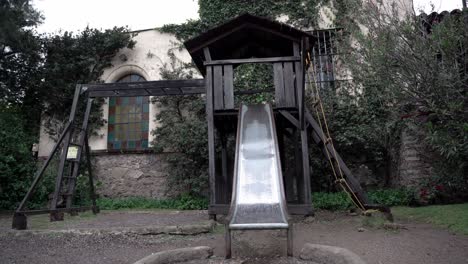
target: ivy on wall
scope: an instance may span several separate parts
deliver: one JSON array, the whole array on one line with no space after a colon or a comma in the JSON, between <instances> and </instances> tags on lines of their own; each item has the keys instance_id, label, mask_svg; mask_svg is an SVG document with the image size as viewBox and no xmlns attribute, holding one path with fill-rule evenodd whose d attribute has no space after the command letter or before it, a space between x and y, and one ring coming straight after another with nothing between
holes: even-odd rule
<instances>
[{"instance_id":1,"label":"ivy on wall","mask_svg":"<svg viewBox=\"0 0 468 264\"><path fill-rule=\"evenodd\" d=\"M360 0L278 0L258 0L254 1L242 0L229 1L217 0L199 0L199 20L190 20L181 24L172 24L164 25L160 30L163 32L175 34L179 40L184 41L189 39L205 31L239 15L246 13L269 18L275 20L280 19L284 22L298 28L306 30L317 28L319 24L320 14L319 16L320 8L326 6L332 7L332 14L325 14L325 16L334 16L332 27L342 27L354 24L353 14L352 10L359 5Z\"/></svg>"}]
</instances>

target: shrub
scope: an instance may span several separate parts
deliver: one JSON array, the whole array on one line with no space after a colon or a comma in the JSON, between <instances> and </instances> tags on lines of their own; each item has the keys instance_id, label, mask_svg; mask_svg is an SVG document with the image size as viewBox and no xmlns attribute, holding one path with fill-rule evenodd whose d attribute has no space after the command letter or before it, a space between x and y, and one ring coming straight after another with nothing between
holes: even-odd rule
<instances>
[{"instance_id":1,"label":"shrub","mask_svg":"<svg viewBox=\"0 0 468 264\"><path fill-rule=\"evenodd\" d=\"M97 201L97 205L102 209L106 210L129 209L166 209L189 210L202 210L208 208L208 200L205 198L197 197L185 194L173 199L166 199L162 200L140 197L116 198L118 199L108 198L99 198Z\"/></svg>"},{"instance_id":2,"label":"shrub","mask_svg":"<svg viewBox=\"0 0 468 264\"><path fill-rule=\"evenodd\" d=\"M374 190L368 192L368 196L371 203L373 203L388 206L405 206L409 205L412 201L414 196L412 190L402 189L384 189L382 190ZM316 209L333 210L345 210L353 207L352 201L347 194L343 192L329 193L318 192L312 194L312 203Z\"/></svg>"},{"instance_id":3,"label":"shrub","mask_svg":"<svg viewBox=\"0 0 468 264\"><path fill-rule=\"evenodd\" d=\"M316 209L333 210L344 210L352 207L352 204L350 199L347 195L347 194L343 192L329 193L317 192L319 193L313 193L312 198L312 202L314 206Z\"/></svg>"},{"instance_id":4,"label":"shrub","mask_svg":"<svg viewBox=\"0 0 468 264\"><path fill-rule=\"evenodd\" d=\"M25 126L21 114L14 109L0 106L0 173L0 209L13 209L18 205L30 184L35 167L33 158L30 149L32 145L32 141L25 131Z\"/></svg>"},{"instance_id":5,"label":"shrub","mask_svg":"<svg viewBox=\"0 0 468 264\"><path fill-rule=\"evenodd\" d=\"M412 201L414 196L412 191L407 189L385 189L381 190L375 190L368 193L369 198L372 203L379 204L387 206L409 206Z\"/></svg>"}]
</instances>

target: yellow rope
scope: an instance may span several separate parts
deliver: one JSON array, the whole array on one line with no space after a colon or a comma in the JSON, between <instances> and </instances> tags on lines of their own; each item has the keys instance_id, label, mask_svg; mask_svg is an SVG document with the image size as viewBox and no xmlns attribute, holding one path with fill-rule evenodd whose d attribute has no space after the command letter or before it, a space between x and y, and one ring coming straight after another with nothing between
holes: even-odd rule
<instances>
[{"instance_id":1,"label":"yellow rope","mask_svg":"<svg viewBox=\"0 0 468 264\"><path fill-rule=\"evenodd\" d=\"M366 209L359 198L356 195L344 177L343 172L337 158L336 150L332 139L330 133L323 105L321 100L316 77L312 69L312 73L314 84L312 91L314 99L314 108L320 128L323 132L322 118L326 130L326 139L322 138L327 158L332 168L332 171L335 178L335 182L340 184L342 188L349 197L356 207L360 208L362 211L366 212ZM339 178L336 172L335 167L328 149L326 144L330 144L333 151L334 157L339 173ZM307 66L310 66L312 63L310 56L308 52L306 60ZM307 71L307 76L309 80L309 85L311 80L310 75L310 71ZM320 106L320 111L322 115L321 119L317 106ZM321 137L323 135L318 135Z\"/></svg>"}]
</instances>

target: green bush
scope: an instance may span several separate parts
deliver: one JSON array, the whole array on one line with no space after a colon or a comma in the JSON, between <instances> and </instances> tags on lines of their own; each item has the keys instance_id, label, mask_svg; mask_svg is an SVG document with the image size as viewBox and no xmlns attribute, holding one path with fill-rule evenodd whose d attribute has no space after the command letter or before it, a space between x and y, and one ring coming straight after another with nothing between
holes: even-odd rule
<instances>
[{"instance_id":1,"label":"green bush","mask_svg":"<svg viewBox=\"0 0 468 264\"><path fill-rule=\"evenodd\" d=\"M368 193L369 198L372 203L379 204L387 206L409 206L412 201L414 196L413 191L406 189L385 189L381 190L375 190Z\"/></svg>"},{"instance_id":2,"label":"green bush","mask_svg":"<svg viewBox=\"0 0 468 264\"><path fill-rule=\"evenodd\" d=\"M352 207L352 204L350 199L347 195L346 193L342 192L330 193L318 192L312 194L312 202L315 209L334 210L344 210Z\"/></svg>"},{"instance_id":3,"label":"green bush","mask_svg":"<svg viewBox=\"0 0 468 264\"><path fill-rule=\"evenodd\" d=\"M102 209L106 210L129 209L166 209L189 210L202 210L208 208L208 201L206 198L196 197L188 195L182 195L177 198L173 199L166 199L162 200L140 197L119 198L115 199L109 198L99 198L97 201L97 205Z\"/></svg>"},{"instance_id":4,"label":"green bush","mask_svg":"<svg viewBox=\"0 0 468 264\"><path fill-rule=\"evenodd\" d=\"M25 124L21 115L18 110L7 107L0 106L0 194L0 209L14 209L21 200L32 180L32 176L35 168L34 161L31 151L32 142L31 138L25 131Z\"/></svg>"},{"instance_id":5,"label":"green bush","mask_svg":"<svg viewBox=\"0 0 468 264\"><path fill-rule=\"evenodd\" d=\"M388 206L406 206L410 204L413 199L413 192L409 190L403 189L384 189L382 190L374 190L368 192L368 196L371 203L373 203ZM312 201L314 208L318 209L329 210L345 210L353 207L352 201L347 194L343 192L329 193L318 192L312 194Z\"/></svg>"}]
</instances>

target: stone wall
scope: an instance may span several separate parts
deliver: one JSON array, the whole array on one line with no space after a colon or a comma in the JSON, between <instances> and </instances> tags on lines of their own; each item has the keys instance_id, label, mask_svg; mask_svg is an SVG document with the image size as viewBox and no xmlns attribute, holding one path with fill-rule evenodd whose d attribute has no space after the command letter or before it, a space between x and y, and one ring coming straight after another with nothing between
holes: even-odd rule
<instances>
[{"instance_id":1,"label":"stone wall","mask_svg":"<svg viewBox=\"0 0 468 264\"><path fill-rule=\"evenodd\" d=\"M432 166L431 168L432 153L423 141L411 127L406 127L402 132L401 138L400 155L398 169L398 175L397 184L405 187L416 186L426 179L427 179L431 176Z\"/></svg>"},{"instance_id":2,"label":"stone wall","mask_svg":"<svg viewBox=\"0 0 468 264\"><path fill-rule=\"evenodd\" d=\"M127 154L101 154L93 156L93 165L96 179L98 183L97 192L101 197L121 198L122 197L143 197L160 199L169 197L167 188L168 176L164 169L166 165L162 159L164 154Z\"/></svg>"}]
</instances>

